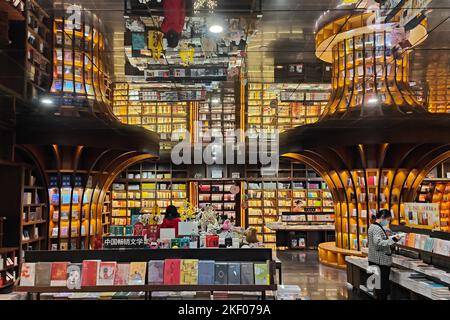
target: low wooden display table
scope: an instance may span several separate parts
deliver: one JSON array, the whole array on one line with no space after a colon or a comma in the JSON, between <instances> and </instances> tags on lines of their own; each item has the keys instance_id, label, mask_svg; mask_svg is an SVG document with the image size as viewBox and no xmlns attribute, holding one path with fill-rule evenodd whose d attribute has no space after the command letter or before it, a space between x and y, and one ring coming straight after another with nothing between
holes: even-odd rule
<instances>
[{"instance_id":1,"label":"low wooden display table","mask_svg":"<svg viewBox=\"0 0 450 320\"><path fill-rule=\"evenodd\" d=\"M40 293L103 292L145 292L145 299L151 299L151 293L155 291L226 291L237 292L241 291L256 292L261 292L261 298L265 299L267 290L277 290L277 283L275 282L276 268L276 263L273 259L272 250L263 248L237 249L220 249L212 248L210 249L160 249L96 250L52 251L25 251L25 262L48 262L69 261L73 263L80 263L84 260L89 260L96 259L104 261L116 261L119 263L126 263L134 261L142 261L172 259L188 259L211 260L226 262L261 262L270 261L269 272L269 284L265 285L260 285L252 284L246 285L242 284L236 285L136 285L114 286L87 286L80 289L71 290L66 287L54 287L50 286L42 287L33 286L33 287L15 285L14 291L20 292L37 293L36 298L40 299Z\"/></svg>"},{"instance_id":2,"label":"low wooden display table","mask_svg":"<svg viewBox=\"0 0 450 320\"><path fill-rule=\"evenodd\" d=\"M291 246L290 240L292 236L296 237L300 237L305 239L305 248L316 249L320 243L334 240L335 228L334 224L289 224L282 222L275 222L273 223L267 223L266 226L270 229L276 231L276 243L277 247L287 247L293 249Z\"/></svg>"},{"instance_id":3,"label":"low wooden display table","mask_svg":"<svg viewBox=\"0 0 450 320\"><path fill-rule=\"evenodd\" d=\"M346 256L355 256L362 257L366 255L360 251L338 248L335 244L335 242L327 242L319 244L319 260L322 264L338 268L346 269L346 259L345 261Z\"/></svg>"}]
</instances>

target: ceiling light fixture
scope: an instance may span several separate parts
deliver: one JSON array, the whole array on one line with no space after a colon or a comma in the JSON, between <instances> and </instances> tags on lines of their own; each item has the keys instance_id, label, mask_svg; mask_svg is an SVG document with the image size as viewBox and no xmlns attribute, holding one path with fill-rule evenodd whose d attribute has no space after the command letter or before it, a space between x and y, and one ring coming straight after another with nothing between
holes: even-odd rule
<instances>
[{"instance_id":1,"label":"ceiling light fixture","mask_svg":"<svg viewBox=\"0 0 450 320\"><path fill-rule=\"evenodd\" d=\"M209 30L211 33L215 33L215 34L223 32L223 27L219 25L215 24L215 25L210 26Z\"/></svg>"},{"instance_id":2,"label":"ceiling light fixture","mask_svg":"<svg viewBox=\"0 0 450 320\"><path fill-rule=\"evenodd\" d=\"M368 101L369 104L375 104L380 101L379 100L379 99L375 97L376 98L370 98Z\"/></svg>"},{"instance_id":3,"label":"ceiling light fixture","mask_svg":"<svg viewBox=\"0 0 450 320\"><path fill-rule=\"evenodd\" d=\"M41 101L42 104L45 105L53 105L53 100L49 98L42 98Z\"/></svg>"}]
</instances>

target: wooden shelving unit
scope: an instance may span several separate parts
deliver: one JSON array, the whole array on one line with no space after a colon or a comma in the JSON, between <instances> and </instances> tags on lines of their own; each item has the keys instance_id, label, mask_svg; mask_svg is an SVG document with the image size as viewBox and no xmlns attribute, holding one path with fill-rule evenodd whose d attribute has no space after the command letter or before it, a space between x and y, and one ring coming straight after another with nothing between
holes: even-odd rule
<instances>
[{"instance_id":1,"label":"wooden shelving unit","mask_svg":"<svg viewBox=\"0 0 450 320\"><path fill-rule=\"evenodd\" d=\"M66 23L65 18L55 17L53 25L54 44L53 61L53 82L51 88L51 92L62 99L63 105L72 105L76 107L85 107L87 104L87 100L95 101L101 104L108 105L111 97L111 91L108 73L108 60L106 52L105 54L107 40L103 35L101 31L101 24L96 17L87 11L83 10L81 19L85 22L78 25L75 24L72 29L70 24Z\"/></svg>"},{"instance_id":2,"label":"wooden shelving unit","mask_svg":"<svg viewBox=\"0 0 450 320\"><path fill-rule=\"evenodd\" d=\"M38 98L39 95L43 95L47 93L50 87L52 78L51 69L52 71L52 17L43 9L43 5L40 4L38 0L28 0L26 3L26 35L27 39L26 44L26 58L27 82L27 97L32 100Z\"/></svg>"},{"instance_id":3,"label":"wooden shelving unit","mask_svg":"<svg viewBox=\"0 0 450 320\"><path fill-rule=\"evenodd\" d=\"M185 138L185 131L189 129L189 101L170 101L169 97L161 98L158 94L159 90L154 90L146 89L126 83L115 83L113 94L113 109L114 113L119 120L124 123L143 127L151 131L158 132L161 139L161 150L170 150L174 144Z\"/></svg>"},{"instance_id":4,"label":"wooden shelving unit","mask_svg":"<svg viewBox=\"0 0 450 320\"><path fill-rule=\"evenodd\" d=\"M208 94L207 100L199 103L197 120L201 123L202 129L198 134L198 140L205 143L209 143L213 140L212 136L212 130L221 134L223 137L225 143L229 142L231 143L236 141L234 134L235 130L239 128L239 122L237 121L239 113L239 109L237 106L237 98L239 95L238 85L233 81L228 81L221 84L217 91Z\"/></svg>"},{"instance_id":5,"label":"wooden shelving unit","mask_svg":"<svg viewBox=\"0 0 450 320\"><path fill-rule=\"evenodd\" d=\"M43 185L43 181L38 180L38 177L31 167L24 167L23 185L23 195L21 225L21 243L20 245L21 251L28 250L44 250L47 246L47 226L48 208L46 198L47 197L45 188Z\"/></svg>"},{"instance_id":6,"label":"wooden shelving unit","mask_svg":"<svg viewBox=\"0 0 450 320\"><path fill-rule=\"evenodd\" d=\"M97 214L97 205L98 191L90 186L85 187L85 179L87 179L84 175L69 173L61 175L61 179L59 179L58 174L48 173L50 183L48 192L50 209L49 212L49 244L48 248L51 250L62 250L83 249L87 247L89 229L89 236L93 236L98 233L100 222L100 218Z\"/></svg>"},{"instance_id":7,"label":"wooden shelving unit","mask_svg":"<svg viewBox=\"0 0 450 320\"><path fill-rule=\"evenodd\" d=\"M19 248L8 248L0 248L0 294L7 290L11 288L14 284L19 274Z\"/></svg>"},{"instance_id":8,"label":"wooden shelving unit","mask_svg":"<svg viewBox=\"0 0 450 320\"><path fill-rule=\"evenodd\" d=\"M112 185L111 194L112 207L111 205L111 225L121 225L123 226L131 224L131 216L139 213L141 209L152 209L157 205L163 214L165 209L170 203L180 208L188 198L188 175L186 166L179 166L150 162L143 162L124 170Z\"/></svg>"},{"instance_id":9,"label":"wooden shelving unit","mask_svg":"<svg viewBox=\"0 0 450 320\"><path fill-rule=\"evenodd\" d=\"M111 191L107 191L105 197L105 199L103 203L102 214L102 221L101 219L102 225L102 234L104 235L108 235L109 233L109 225L111 224L112 208L112 204Z\"/></svg>"},{"instance_id":10,"label":"wooden shelving unit","mask_svg":"<svg viewBox=\"0 0 450 320\"><path fill-rule=\"evenodd\" d=\"M247 168L246 176L247 184L247 226L254 227L257 231L259 240L264 242L267 246L271 246L275 247L276 242L275 231L266 227L266 224L278 221L283 212L305 212L310 211L309 215L326 213L334 216L334 206L331 195L326 184L317 174L314 170L303 165L297 164L282 164L277 176L272 178L268 177L262 177L260 174L260 168ZM333 223L334 219L328 222Z\"/></svg>"},{"instance_id":11,"label":"wooden shelving unit","mask_svg":"<svg viewBox=\"0 0 450 320\"><path fill-rule=\"evenodd\" d=\"M240 194L233 194L229 192L231 187L239 184L229 180L202 180L201 182L197 182L198 206L200 209L210 204L219 215L225 217L238 225L240 224Z\"/></svg>"},{"instance_id":12,"label":"wooden shelving unit","mask_svg":"<svg viewBox=\"0 0 450 320\"><path fill-rule=\"evenodd\" d=\"M435 203L439 204L440 218L440 227L442 231L448 232L450 227L450 182L445 179L438 179L428 180L426 179L422 184L419 189L416 198L416 202L431 203Z\"/></svg>"},{"instance_id":13,"label":"wooden shelving unit","mask_svg":"<svg viewBox=\"0 0 450 320\"><path fill-rule=\"evenodd\" d=\"M315 123L318 120L324 109L327 104L329 94L325 92L312 92L296 91L291 92L283 90L283 86L279 85L256 83L250 83L248 86L248 101L247 130L253 130L258 133L262 130L268 133L275 132L278 128L281 132L300 125Z\"/></svg>"}]
</instances>

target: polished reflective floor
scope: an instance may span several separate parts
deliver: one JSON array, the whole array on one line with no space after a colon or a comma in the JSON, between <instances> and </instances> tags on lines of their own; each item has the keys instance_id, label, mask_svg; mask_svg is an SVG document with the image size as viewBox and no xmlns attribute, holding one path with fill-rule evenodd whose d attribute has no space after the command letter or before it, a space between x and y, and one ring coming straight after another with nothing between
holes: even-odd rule
<instances>
[{"instance_id":1,"label":"polished reflective floor","mask_svg":"<svg viewBox=\"0 0 450 320\"><path fill-rule=\"evenodd\" d=\"M297 250L285 250L283 251L277 251L277 257L282 263L283 282L287 285L298 285L301 289L302 299L309 300L339 300L353 298L347 289L346 282L346 271L326 266L319 263L318 256L318 252L314 250L303 251Z\"/></svg>"}]
</instances>

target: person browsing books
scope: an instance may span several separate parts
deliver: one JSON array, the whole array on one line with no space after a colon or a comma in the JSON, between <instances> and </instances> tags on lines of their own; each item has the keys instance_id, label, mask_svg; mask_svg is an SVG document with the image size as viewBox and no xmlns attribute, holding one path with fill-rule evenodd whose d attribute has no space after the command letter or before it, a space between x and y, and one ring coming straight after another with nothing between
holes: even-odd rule
<instances>
[{"instance_id":1,"label":"person browsing books","mask_svg":"<svg viewBox=\"0 0 450 320\"><path fill-rule=\"evenodd\" d=\"M159 231L162 228L174 228L175 230L175 237L178 237L178 223L182 221L181 220L179 216L179 214L176 207L172 205L170 205L166 207L165 216L162 223L159 227ZM159 239L159 235L158 233L158 237Z\"/></svg>"},{"instance_id":2,"label":"person browsing books","mask_svg":"<svg viewBox=\"0 0 450 320\"><path fill-rule=\"evenodd\" d=\"M400 239L399 235L388 236L385 230L391 219L391 213L388 209L383 209L378 211L375 217L375 221L370 226L368 230L368 257L369 265L377 266L379 270L380 281L375 282L381 286L375 288L375 298L378 300L386 300L390 292L390 281L389 279L392 262L392 255L391 246L395 244Z\"/></svg>"}]
</instances>

